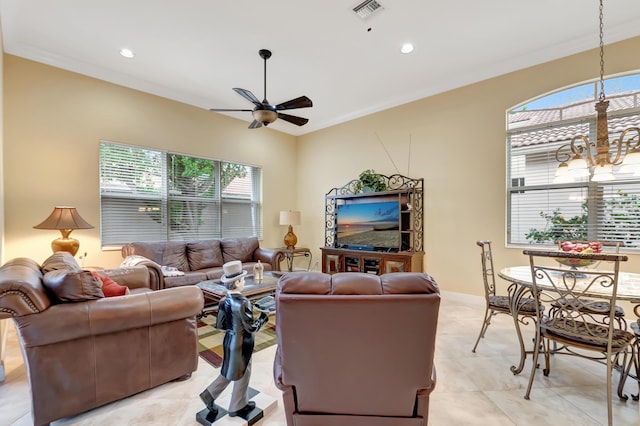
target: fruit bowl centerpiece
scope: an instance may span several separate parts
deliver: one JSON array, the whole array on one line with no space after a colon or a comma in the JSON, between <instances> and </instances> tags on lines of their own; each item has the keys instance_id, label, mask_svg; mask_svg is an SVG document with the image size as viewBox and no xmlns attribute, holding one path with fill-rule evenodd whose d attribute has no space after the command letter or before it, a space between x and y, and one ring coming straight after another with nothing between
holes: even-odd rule
<instances>
[{"instance_id":1,"label":"fruit bowl centerpiece","mask_svg":"<svg viewBox=\"0 0 640 426\"><path fill-rule=\"evenodd\" d=\"M574 253L594 254L601 253L602 249L600 242L577 242L565 241L559 244L559 248L561 252ZM554 258L560 264L574 268L583 267L587 267L597 263L598 260L574 258Z\"/></svg>"}]
</instances>

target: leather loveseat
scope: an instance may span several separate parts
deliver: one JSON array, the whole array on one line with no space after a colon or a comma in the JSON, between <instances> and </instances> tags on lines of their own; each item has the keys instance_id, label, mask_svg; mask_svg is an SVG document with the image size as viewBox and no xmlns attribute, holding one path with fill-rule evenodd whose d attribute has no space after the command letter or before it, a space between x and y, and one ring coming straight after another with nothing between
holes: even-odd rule
<instances>
[{"instance_id":1,"label":"leather loveseat","mask_svg":"<svg viewBox=\"0 0 640 426\"><path fill-rule=\"evenodd\" d=\"M31 393L33 425L39 426L80 413L176 379L188 378L196 369L198 361L196 316L203 308L203 295L197 287L189 287L152 291L150 287L150 276L145 266L99 271L101 279L88 271L82 271L69 253L59 252L40 265L36 261L26 258L12 259L0 268L0 319L13 317L24 359ZM130 294L114 297L104 297L105 276L128 288Z\"/></svg>"},{"instance_id":2,"label":"leather loveseat","mask_svg":"<svg viewBox=\"0 0 640 426\"><path fill-rule=\"evenodd\" d=\"M279 249L261 248L256 237L226 238L190 241L152 242L133 242L122 246L123 265L142 265L147 266L158 288L166 288L189 285L194 285L202 281L220 278L223 274L222 264L230 261L239 260L243 263L243 268L251 273L255 264L259 261L264 265L264 271L280 271L280 263L284 258L283 252Z\"/></svg>"},{"instance_id":3,"label":"leather loveseat","mask_svg":"<svg viewBox=\"0 0 640 426\"><path fill-rule=\"evenodd\" d=\"M433 362L440 298L438 286L431 276L421 273L392 273L379 276L362 273L340 273L329 275L317 272L293 272L283 276L279 281L276 293L276 314L277 350L274 363L274 378L276 386L282 390L286 418L288 426L383 426L424 426L428 425L429 395L435 389L436 376Z\"/></svg>"}]
</instances>

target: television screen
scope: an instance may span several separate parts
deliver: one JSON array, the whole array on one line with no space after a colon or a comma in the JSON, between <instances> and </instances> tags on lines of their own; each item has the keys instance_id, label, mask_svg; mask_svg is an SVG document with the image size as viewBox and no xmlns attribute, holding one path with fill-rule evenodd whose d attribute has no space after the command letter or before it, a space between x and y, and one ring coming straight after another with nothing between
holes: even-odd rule
<instances>
[{"instance_id":1,"label":"television screen","mask_svg":"<svg viewBox=\"0 0 640 426\"><path fill-rule=\"evenodd\" d=\"M338 205L336 219L337 232L336 243L338 247L375 250L380 249L398 251L401 245L399 226L399 206L398 201L369 201L358 203L352 202Z\"/></svg>"}]
</instances>

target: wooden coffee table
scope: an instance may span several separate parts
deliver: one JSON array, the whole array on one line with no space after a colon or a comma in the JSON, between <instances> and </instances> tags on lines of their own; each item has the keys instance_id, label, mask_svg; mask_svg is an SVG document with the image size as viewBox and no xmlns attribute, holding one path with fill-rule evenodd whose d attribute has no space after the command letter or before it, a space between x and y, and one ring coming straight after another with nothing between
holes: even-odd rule
<instances>
[{"instance_id":1,"label":"wooden coffee table","mask_svg":"<svg viewBox=\"0 0 640 426\"><path fill-rule=\"evenodd\" d=\"M275 294L275 290L279 279L284 273L279 271L269 271L264 273L264 278L258 281L254 280L254 276L251 274L245 276L245 285L242 294L252 301L260 299L266 296ZM203 311L201 317L207 315L216 313L221 299L226 296L227 290L220 280L205 280L196 285L202 290L205 301Z\"/></svg>"}]
</instances>

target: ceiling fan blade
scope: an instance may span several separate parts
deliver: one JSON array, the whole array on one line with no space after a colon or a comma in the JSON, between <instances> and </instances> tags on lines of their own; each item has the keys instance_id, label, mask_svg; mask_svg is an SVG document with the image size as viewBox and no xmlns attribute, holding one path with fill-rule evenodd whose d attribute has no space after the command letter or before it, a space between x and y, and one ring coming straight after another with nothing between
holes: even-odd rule
<instances>
[{"instance_id":1,"label":"ceiling fan blade","mask_svg":"<svg viewBox=\"0 0 640 426\"><path fill-rule=\"evenodd\" d=\"M248 109L224 109L212 108L208 110L210 111L217 112L250 112L254 110Z\"/></svg>"},{"instance_id":2,"label":"ceiling fan blade","mask_svg":"<svg viewBox=\"0 0 640 426\"><path fill-rule=\"evenodd\" d=\"M254 121L248 126L249 129L253 129L262 127L262 123L256 120L252 120Z\"/></svg>"},{"instance_id":3,"label":"ceiling fan blade","mask_svg":"<svg viewBox=\"0 0 640 426\"><path fill-rule=\"evenodd\" d=\"M313 105L312 101L306 96L303 96L287 101L275 106L275 110L284 110L302 108L312 107Z\"/></svg>"},{"instance_id":4,"label":"ceiling fan blade","mask_svg":"<svg viewBox=\"0 0 640 426\"><path fill-rule=\"evenodd\" d=\"M243 97L257 106L261 106L262 104L261 103L251 91L245 89L239 88L233 88L234 91Z\"/></svg>"},{"instance_id":5,"label":"ceiling fan blade","mask_svg":"<svg viewBox=\"0 0 640 426\"><path fill-rule=\"evenodd\" d=\"M299 126L306 124L309 120L306 118L280 113L278 113L278 118Z\"/></svg>"}]
</instances>

